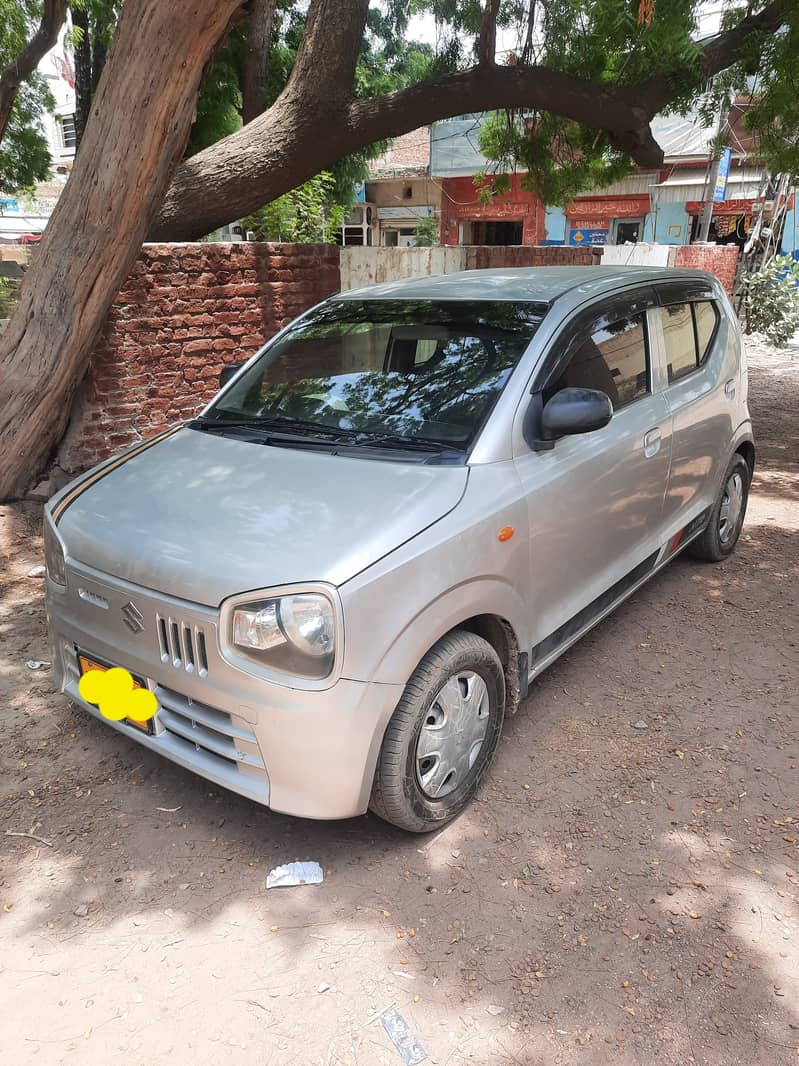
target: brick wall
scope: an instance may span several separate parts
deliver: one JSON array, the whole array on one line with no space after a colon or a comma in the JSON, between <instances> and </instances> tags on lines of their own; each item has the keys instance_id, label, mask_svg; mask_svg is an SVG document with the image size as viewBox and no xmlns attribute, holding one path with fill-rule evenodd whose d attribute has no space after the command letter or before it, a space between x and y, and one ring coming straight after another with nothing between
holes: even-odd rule
<instances>
[{"instance_id":1,"label":"brick wall","mask_svg":"<svg viewBox=\"0 0 799 1066\"><path fill-rule=\"evenodd\" d=\"M75 403L70 424L58 451L57 466L74 474L138 441L196 414L217 392L219 373L224 364L246 359L284 325L340 287L339 248L325 245L288 245L244 243L147 245L118 295L91 358L90 368ZM562 247L481 247L464 249L466 268L548 265L588 265L598 261L589 249Z\"/></svg>"},{"instance_id":2,"label":"brick wall","mask_svg":"<svg viewBox=\"0 0 799 1066\"><path fill-rule=\"evenodd\" d=\"M195 415L217 392L219 372L223 365L248 358L263 342L298 315L339 288L339 248L325 245L287 245L243 242L228 244L191 244L147 245L115 300L74 407L70 425L58 451L57 464L64 470L75 473L170 425Z\"/></svg>"},{"instance_id":3,"label":"brick wall","mask_svg":"<svg viewBox=\"0 0 799 1066\"><path fill-rule=\"evenodd\" d=\"M568 266L585 266L596 265L601 261L602 249L583 248L566 246L469 246L464 249L466 257L466 269L494 269L510 267Z\"/></svg>"},{"instance_id":4,"label":"brick wall","mask_svg":"<svg viewBox=\"0 0 799 1066\"><path fill-rule=\"evenodd\" d=\"M737 245L692 244L674 247L674 267L696 269L710 272L719 278L728 294L732 295L739 252Z\"/></svg>"}]
</instances>

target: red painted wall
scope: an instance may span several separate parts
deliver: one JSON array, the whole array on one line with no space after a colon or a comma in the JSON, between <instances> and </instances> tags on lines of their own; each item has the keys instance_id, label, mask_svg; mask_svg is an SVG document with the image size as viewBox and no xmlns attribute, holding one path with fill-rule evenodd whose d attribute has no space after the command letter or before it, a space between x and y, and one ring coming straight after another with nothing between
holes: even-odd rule
<instances>
[{"instance_id":1,"label":"red painted wall","mask_svg":"<svg viewBox=\"0 0 799 1066\"><path fill-rule=\"evenodd\" d=\"M459 222L481 220L522 221L523 225L522 244L527 245L537 245L544 239L544 206L534 194L521 188L521 174L509 175L510 187L509 193L495 196L488 205L482 205L472 176L442 179L441 244L458 245Z\"/></svg>"}]
</instances>

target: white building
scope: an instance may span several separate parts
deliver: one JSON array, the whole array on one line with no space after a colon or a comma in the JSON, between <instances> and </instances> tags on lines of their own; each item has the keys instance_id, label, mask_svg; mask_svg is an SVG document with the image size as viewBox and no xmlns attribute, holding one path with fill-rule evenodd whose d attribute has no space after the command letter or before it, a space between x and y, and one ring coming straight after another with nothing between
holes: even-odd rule
<instances>
[{"instance_id":1,"label":"white building","mask_svg":"<svg viewBox=\"0 0 799 1066\"><path fill-rule=\"evenodd\" d=\"M54 113L43 116L43 126L48 142L52 164L50 181L37 185L35 196L10 196L0 191L0 243L16 243L25 238L32 241L43 231L72 168L76 146L74 72L71 60L64 46L63 30L58 45L43 58L38 71L44 76L55 102Z\"/></svg>"}]
</instances>

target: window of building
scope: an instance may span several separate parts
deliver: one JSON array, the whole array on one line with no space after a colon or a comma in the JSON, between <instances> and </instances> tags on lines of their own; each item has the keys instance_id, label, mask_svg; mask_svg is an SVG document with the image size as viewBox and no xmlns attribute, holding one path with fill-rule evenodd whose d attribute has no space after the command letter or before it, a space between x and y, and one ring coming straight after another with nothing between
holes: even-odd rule
<instances>
[{"instance_id":1,"label":"window of building","mask_svg":"<svg viewBox=\"0 0 799 1066\"><path fill-rule=\"evenodd\" d=\"M622 245L628 243L636 243L640 240L643 229L643 218L634 218L630 219L614 219L612 226L611 244Z\"/></svg>"},{"instance_id":2,"label":"window of building","mask_svg":"<svg viewBox=\"0 0 799 1066\"><path fill-rule=\"evenodd\" d=\"M75 120L75 114L59 116L57 120L59 129L61 146L66 149L75 149L77 142Z\"/></svg>"},{"instance_id":3,"label":"window of building","mask_svg":"<svg viewBox=\"0 0 799 1066\"><path fill-rule=\"evenodd\" d=\"M696 332L699 356L698 361L700 365L707 356L709 347L715 333L718 321L718 312L714 303L710 301L703 301L692 304L696 325Z\"/></svg>"},{"instance_id":4,"label":"window of building","mask_svg":"<svg viewBox=\"0 0 799 1066\"><path fill-rule=\"evenodd\" d=\"M668 379L669 383L678 380L696 369L697 365L696 345L691 307L687 302L660 308L659 310L664 337L666 354Z\"/></svg>"},{"instance_id":5,"label":"window of building","mask_svg":"<svg viewBox=\"0 0 799 1066\"><path fill-rule=\"evenodd\" d=\"M573 355L568 365L554 386L548 390L546 398L563 388L571 387L593 389L605 392L609 397L616 411L649 393L649 381L647 347L644 314L638 314L615 322L592 333Z\"/></svg>"}]
</instances>

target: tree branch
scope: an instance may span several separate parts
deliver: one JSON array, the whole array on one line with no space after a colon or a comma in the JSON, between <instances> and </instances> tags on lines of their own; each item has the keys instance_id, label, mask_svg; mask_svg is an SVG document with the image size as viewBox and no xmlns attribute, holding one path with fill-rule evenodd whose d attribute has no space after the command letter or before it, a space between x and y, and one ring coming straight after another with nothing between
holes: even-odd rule
<instances>
[{"instance_id":1,"label":"tree branch","mask_svg":"<svg viewBox=\"0 0 799 1066\"><path fill-rule=\"evenodd\" d=\"M245 125L264 111L265 105L265 95L272 35L272 29L277 0L252 0L248 21L247 39L242 76L242 119Z\"/></svg>"},{"instance_id":2,"label":"tree branch","mask_svg":"<svg viewBox=\"0 0 799 1066\"><path fill-rule=\"evenodd\" d=\"M789 10L789 0L775 0L759 13L745 18L736 26L715 36L706 43L703 50L702 69L705 76L709 77L729 67L740 58L745 46L753 35L763 33L774 33L784 22Z\"/></svg>"},{"instance_id":3,"label":"tree branch","mask_svg":"<svg viewBox=\"0 0 799 1066\"><path fill-rule=\"evenodd\" d=\"M745 49L753 37L760 34L776 32L786 19L792 0L772 0L774 1L757 14L747 16L737 26L713 36L704 45L700 62L700 73L706 80L731 66L743 56ZM674 86L668 78L658 75L640 86L639 100L652 117L669 104L675 95Z\"/></svg>"},{"instance_id":4,"label":"tree branch","mask_svg":"<svg viewBox=\"0 0 799 1066\"><path fill-rule=\"evenodd\" d=\"M500 0L488 0L482 16L477 48L478 64L485 66L495 64L496 46L496 23Z\"/></svg>"},{"instance_id":5,"label":"tree branch","mask_svg":"<svg viewBox=\"0 0 799 1066\"><path fill-rule=\"evenodd\" d=\"M311 0L304 32L284 95L290 98L302 97L306 103L329 112L344 105L352 96L354 75L366 24L369 0Z\"/></svg>"},{"instance_id":6,"label":"tree branch","mask_svg":"<svg viewBox=\"0 0 799 1066\"><path fill-rule=\"evenodd\" d=\"M32 74L43 57L56 43L60 29L66 18L67 0L45 0L41 21L36 32L19 55L7 65L0 76L0 142L5 134L13 105L22 82Z\"/></svg>"},{"instance_id":7,"label":"tree branch","mask_svg":"<svg viewBox=\"0 0 799 1066\"><path fill-rule=\"evenodd\" d=\"M241 217L293 188L347 154L383 139L400 135L430 122L467 113L509 107L526 107L547 110L606 130L610 136L624 141L625 147L641 166L658 167L664 157L649 128L649 115L635 103L635 93L585 81L545 67L495 66L473 68L378 97L352 100L335 123L308 105L308 97L284 93L272 107L247 126L181 164L150 237L154 240L188 240L209 232L233 218Z\"/></svg>"}]
</instances>

